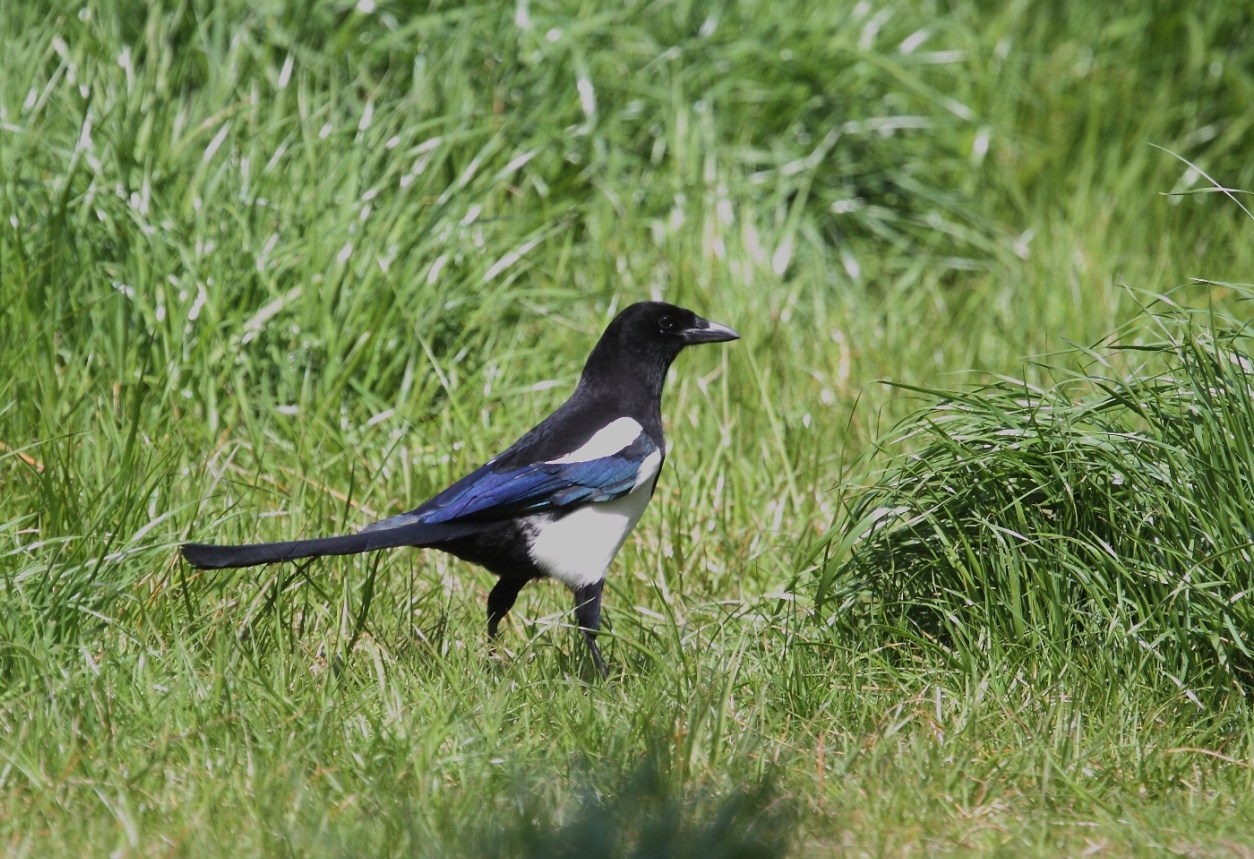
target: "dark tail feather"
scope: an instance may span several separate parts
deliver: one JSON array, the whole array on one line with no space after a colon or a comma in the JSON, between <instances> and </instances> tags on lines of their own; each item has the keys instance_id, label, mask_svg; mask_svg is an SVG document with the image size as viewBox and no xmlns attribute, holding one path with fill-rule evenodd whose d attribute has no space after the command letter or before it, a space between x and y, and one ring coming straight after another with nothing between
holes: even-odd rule
<instances>
[{"instance_id":1,"label":"dark tail feather","mask_svg":"<svg viewBox=\"0 0 1254 859\"><path fill-rule=\"evenodd\" d=\"M371 548L362 534L345 536L282 542L234 546L224 546L196 543L183 544L182 551L184 558L195 567L206 569L242 567L295 560L326 555L341 555L367 551Z\"/></svg>"},{"instance_id":2,"label":"dark tail feather","mask_svg":"<svg viewBox=\"0 0 1254 859\"><path fill-rule=\"evenodd\" d=\"M405 546L420 547L436 545L444 541L470 535L476 529L472 526L452 524L412 525L365 531L349 535L282 542L233 546L225 546L197 543L186 543L181 546L183 556L193 566L204 569L238 568L324 556L353 554Z\"/></svg>"}]
</instances>

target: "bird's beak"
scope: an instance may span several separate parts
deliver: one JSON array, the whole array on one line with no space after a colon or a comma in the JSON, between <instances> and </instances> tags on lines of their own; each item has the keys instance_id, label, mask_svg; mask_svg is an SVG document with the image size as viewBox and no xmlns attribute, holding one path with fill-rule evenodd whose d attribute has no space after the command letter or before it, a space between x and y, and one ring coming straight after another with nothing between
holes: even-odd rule
<instances>
[{"instance_id":1,"label":"bird's beak","mask_svg":"<svg viewBox=\"0 0 1254 859\"><path fill-rule=\"evenodd\" d=\"M695 324L683 332L683 340L686 345L727 341L739 339L739 335L733 328L698 317Z\"/></svg>"}]
</instances>

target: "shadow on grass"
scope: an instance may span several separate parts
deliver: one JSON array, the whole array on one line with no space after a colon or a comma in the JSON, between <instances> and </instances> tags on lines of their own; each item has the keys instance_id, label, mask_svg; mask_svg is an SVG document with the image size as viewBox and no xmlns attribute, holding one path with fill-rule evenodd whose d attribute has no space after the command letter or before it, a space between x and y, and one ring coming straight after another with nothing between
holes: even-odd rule
<instances>
[{"instance_id":1,"label":"shadow on grass","mask_svg":"<svg viewBox=\"0 0 1254 859\"><path fill-rule=\"evenodd\" d=\"M480 837L476 854L487 859L656 859L698 857L705 859L770 859L787 855L790 848L793 814L767 781L734 789L729 793L685 790L684 781L654 758L608 785L587 784L577 802L558 808L522 790Z\"/></svg>"}]
</instances>

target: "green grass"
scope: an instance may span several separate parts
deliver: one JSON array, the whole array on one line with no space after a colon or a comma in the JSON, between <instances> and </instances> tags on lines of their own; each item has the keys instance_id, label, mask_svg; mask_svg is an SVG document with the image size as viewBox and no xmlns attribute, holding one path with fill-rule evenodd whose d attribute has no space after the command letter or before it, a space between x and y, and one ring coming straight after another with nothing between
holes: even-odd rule
<instances>
[{"instance_id":1,"label":"green grass","mask_svg":"<svg viewBox=\"0 0 1254 859\"><path fill-rule=\"evenodd\" d=\"M1093 368L1044 389L1005 379L971 391L922 391L937 401L906 422L894 443L908 448L849 509L838 540L849 556L826 569L818 591L819 608L836 607L857 627L878 623L906 626L962 655L1005 647L1035 651L1044 665L1101 664L1104 675L1164 676L1204 709L1254 686L1254 614L1247 594L1254 539L1254 367L1249 358L1249 330L1221 317L1172 308L1137 320L1117 343L1089 351ZM1113 378L1107 373L1130 352L1144 364Z\"/></svg>"},{"instance_id":2,"label":"green grass","mask_svg":"<svg viewBox=\"0 0 1254 859\"><path fill-rule=\"evenodd\" d=\"M1254 47L1240 4L946 3L510 4L106 2L9 4L0 18L0 798L0 849L11 855L573 856L1254 855L1254 719L1251 715L1254 416L1250 403L1251 197L1254 186ZM558 585L527 588L494 656L482 638L488 575L436 554L400 553L207 575L177 561L180 540L266 540L347 530L411 506L507 444L564 398L598 332L618 307L651 296L677 301L742 331L742 341L681 356L663 403L673 444L654 503L612 570L607 598L609 683L594 682Z\"/></svg>"}]
</instances>

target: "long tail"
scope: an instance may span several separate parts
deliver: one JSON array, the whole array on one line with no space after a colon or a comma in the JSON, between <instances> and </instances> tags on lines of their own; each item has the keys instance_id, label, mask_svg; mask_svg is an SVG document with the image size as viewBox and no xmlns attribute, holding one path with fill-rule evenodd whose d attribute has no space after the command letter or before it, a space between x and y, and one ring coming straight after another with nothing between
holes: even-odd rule
<instances>
[{"instance_id":1,"label":"long tail","mask_svg":"<svg viewBox=\"0 0 1254 859\"><path fill-rule=\"evenodd\" d=\"M349 535L281 542L232 546L191 543L181 545L182 556L193 566L204 569L238 568L324 556L353 554L399 547L421 547L437 545L442 542L471 534L477 529L473 525L461 524L408 524L398 527L370 528L361 532Z\"/></svg>"}]
</instances>

